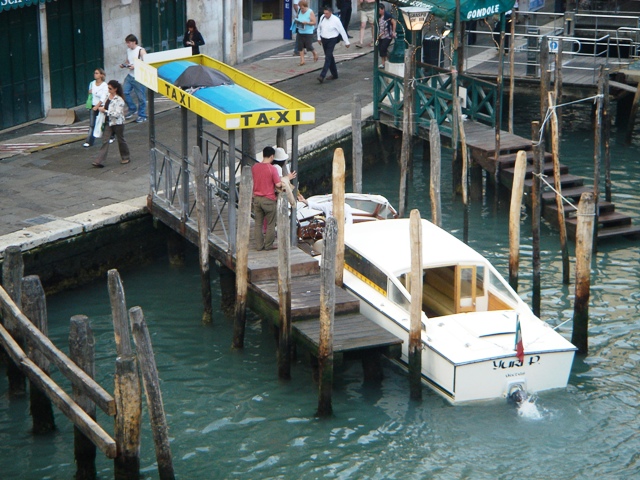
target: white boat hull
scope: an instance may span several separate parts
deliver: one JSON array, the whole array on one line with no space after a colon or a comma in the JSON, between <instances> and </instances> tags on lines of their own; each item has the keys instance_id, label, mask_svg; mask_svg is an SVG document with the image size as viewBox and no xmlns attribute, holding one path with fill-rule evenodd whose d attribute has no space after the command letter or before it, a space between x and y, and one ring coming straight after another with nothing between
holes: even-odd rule
<instances>
[{"instance_id":1,"label":"white boat hull","mask_svg":"<svg viewBox=\"0 0 640 480\"><path fill-rule=\"evenodd\" d=\"M561 351L527 353L521 365L515 355L484 359L462 364L456 364L444 356L425 338L426 334L423 332L422 371L422 381L453 404L475 401L506 398L514 388L521 388L529 393L534 393L566 387L569 377L574 356L574 349ZM406 368L408 361L409 334L408 329L377 308L366 301L353 289L349 288L360 300L362 313L377 324L403 340L400 364Z\"/></svg>"}]
</instances>

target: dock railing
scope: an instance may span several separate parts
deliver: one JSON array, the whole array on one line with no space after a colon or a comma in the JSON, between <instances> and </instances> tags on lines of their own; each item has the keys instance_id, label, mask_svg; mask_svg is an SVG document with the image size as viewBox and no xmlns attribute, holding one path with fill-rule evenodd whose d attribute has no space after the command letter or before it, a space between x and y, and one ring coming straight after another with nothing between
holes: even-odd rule
<instances>
[{"instance_id":1,"label":"dock railing","mask_svg":"<svg viewBox=\"0 0 640 480\"><path fill-rule=\"evenodd\" d=\"M185 158L176 151L156 140L151 152L151 190L154 201L160 203L169 210L173 210L185 223L190 221L197 222L195 214L196 201L195 192L195 172L192 157ZM235 148L235 181L233 187L229 185L230 174L229 169L229 143L204 130L201 138L202 152L206 169L206 202L208 233L210 234L220 226L222 230L220 240L228 244L230 239L228 222L223 213L226 209L230 196L230 188L235 189L235 203L238 198L238 184L243 157L247 158L240 149ZM249 162L255 162L255 158L249 158Z\"/></svg>"}]
</instances>

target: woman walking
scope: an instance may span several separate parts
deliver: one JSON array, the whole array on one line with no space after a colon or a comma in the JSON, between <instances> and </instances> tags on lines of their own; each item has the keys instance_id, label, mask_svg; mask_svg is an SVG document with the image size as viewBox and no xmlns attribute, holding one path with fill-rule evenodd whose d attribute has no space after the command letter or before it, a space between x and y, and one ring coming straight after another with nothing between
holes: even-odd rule
<instances>
[{"instance_id":1,"label":"woman walking","mask_svg":"<svg viewBox=\"0 0 640 480\"><path fill-rule=\"evenodd\" d=\"M300 66L305 65L305 49L313 54L314 63L318 61L318 56L314 49L313 44L314 40L313 33L316 23L316 18L314 12L309 8L307 0L300 0L298 5L299 9L298 15L295 21L296 23L298 33L296 40L296 47L299 52L300 58Z\"/></svg>"},{"instance_id":2,"label":"woman walking","mask_svg":"<svg viewBox=\"0 0 640 480\"><path fill-rule=\"evenodd\" d=\"M92 164L94 167L103 168L103 164L108 153L109 143L109 139L114 133L118 143L119 151L121 158L121 164L126 164L130 162L130 155L129 148L124 137L124 126L125 120L124 109L125 103L123 97L123 91L122 86L117 80L112 80L108 82L108 97L104 105L99 107L99 111L105 113L107 117L106 122L107 126L103 135L103 142L97 158Z\"/></svg>"},{"instance_id":3,"label":"woman walking","mask_svg":"<svg viewBox=\"0 0 640 480\"><path fill-rule=\"evenodd\" d=\"M196 27L196 23L193 19L189 19L186 24L187 31L185 33L183 37L183 47L192 46L192 55L196 55L200 54L199 46L206 44L201 34Z\"/></svg>"},{"instance_id":4,"label":"woman walking","mask_svg":"<svg viewBox=\"0 0 640 480\"><path fill-rule=\"evenodd\" d=\"M108 95L107 85L105 82L105 72L101 67L94 70L94 79L89 86L88 93L92 95L92 107L90 110L90 124L88 136L85 141L83 147L87 148L93 145L95 137L93 135L97 116L100 114L99 109L104 103Z\"/></svg>"}]
</instances>

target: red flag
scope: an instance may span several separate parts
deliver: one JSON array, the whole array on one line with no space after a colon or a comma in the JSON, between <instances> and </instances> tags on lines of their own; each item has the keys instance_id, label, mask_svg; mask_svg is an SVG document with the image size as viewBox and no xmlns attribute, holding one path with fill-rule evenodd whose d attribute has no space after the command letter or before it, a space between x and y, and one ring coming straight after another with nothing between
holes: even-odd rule
<instances>
[{"instance_id":1,"label":"red flag","mask_svg":"<svg viewBox=\"0 0 640 480\"><path fill-rule=\"evenodd\" d=\"M524 347L523 342L520 322L518 317L516 325L515 344L516 356L521 363L524 363Z\"/></svg>"}]
</instances>

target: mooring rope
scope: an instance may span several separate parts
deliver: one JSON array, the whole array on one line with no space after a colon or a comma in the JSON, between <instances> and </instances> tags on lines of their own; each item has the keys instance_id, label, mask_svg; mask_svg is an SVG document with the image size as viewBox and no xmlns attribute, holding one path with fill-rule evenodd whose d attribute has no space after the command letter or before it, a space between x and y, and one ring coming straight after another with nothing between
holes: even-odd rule
<instances>
[{"instance_id":1,"label":"mooring rope","mask_svg":"<svg viewBox=\"0 0 640 480\"><path fill-rule=\"evenodd\" d=\"M542 138L546 123L551 118L552 112L556 109L560 107L567 106L573 104L594 100L594 102L599 98L603 98L605 95L599 94L593 96L553 106L549 106L546 113L545 117L541 126L539 132L540 133L538 142L533 144L537 146L542 143Z\"/></svg>"},{"instance_id":2,"label":"mooring rope","mask_svg":"<svg viewBox=\"0 0 640 480\"><path fill-rule=\"evenodd\" d=\"M561 197L561 199L577 211L578 209L572 202L555 189L553 185L552 185L544 178L547 176L542 173L533 173L533 175L538 177L554 192Z\"/></svg>"}]
</instances>

